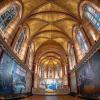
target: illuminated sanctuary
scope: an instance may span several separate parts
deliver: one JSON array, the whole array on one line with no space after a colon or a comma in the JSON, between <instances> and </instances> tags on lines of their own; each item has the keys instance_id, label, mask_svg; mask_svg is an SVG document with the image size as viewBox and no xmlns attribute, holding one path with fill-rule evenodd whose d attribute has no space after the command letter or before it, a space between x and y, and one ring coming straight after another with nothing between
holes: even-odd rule
<instances>
[{"instance_id":1,"label":"illuminated sanctuary","mask_svg":"<svg viewBox=\"0 0 100 100\"><path fill-rule=\"evenodd\" d=\"M96 99L100 99L100 0L0 0L0 100L8 99L29 100L75 100Z\"/></svg>"}]
</instances>

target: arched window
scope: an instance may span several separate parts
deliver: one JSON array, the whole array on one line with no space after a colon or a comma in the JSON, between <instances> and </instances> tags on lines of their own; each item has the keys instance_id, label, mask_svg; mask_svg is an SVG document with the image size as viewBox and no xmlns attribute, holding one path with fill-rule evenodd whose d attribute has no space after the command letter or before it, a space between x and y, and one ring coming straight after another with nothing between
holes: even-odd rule
<instances>
[{"instance_id":1,"label":"arched window","mask_svg":"<svg viewBox=\"0 0 100 100\"><path fill-rule=\"evenodd\" d=\"M80 49L83 54L87 53L89 49L84 36L81 30L79 29L76 30L77 34L76 32L77 36L76 34L76 39L79 45Z\"/></svg>"},{"instance_id":2,"label":"arched window","mask_svg":"<svg viewBox=\"0 0 100 100\"><path fill-rule=\"evenodd\" d=\"M73 39L75 43L74 42L75 49L77 54L76 55L78 63L86 54L87 53L89 52L90 46L90 45L84 32L83 28L80 26L76 25L73 29Z\"/></svg>"},{"instance_id":3,"label":"arched window","mask_svg":"<svg viewBox=\"0 0 100 100\"><path fill-rule=\"evenodd\" d=\"M72 70L76 64L75 54L74 49L69 43L68 52L69 62L70 70Z\"/></svg>"},{"instance_id":4,"label":"arched window","mask_svg":"<svg viewBox=\"0 0 100 100\"><path fill-rule=\"evenodd\" d=\"M18 12L18 5L14 5L8 9L0 15L0 29L3 31L7 28L10 22L17 16Z\"/></svg>"},{"instance_id":5,"label":"arched window","mask_svg":"<svg viewBox=\"0 0 100 100\"><path fill-rule=\"evenodd\" d=\"M9 2L9 4L5 4L5 6L0 9L0 34L5 40L9 45L12 41L15 35L16 31L16 27L19 23L22 15L22 4L18 1L14 0L14 1Z\"/></svg>"},{"instance_id":6,"label":"arched window","mask_svg":"<svg viewBox=\"0 0 100 100\"><path fill-rule=\"evenodd\" d=\"M16 43L15 48L15 50L18 54L20 52L22 45L26 38L26 28L22 28L21 33L20 31L19 36Z\"/></svg>"},{"instance_id":7,"label":"arched window","mask_svg":"<svg viewBox=\"0 0 100 100\"><path fill-rule=\"evenodd\" d=\"M77 33L76 38L81 50L84 54L88 51L88 47L85 39L82 32L80 31L82 30L77 30Z\"/></svg>"},{"instance_id":8,"label":"arched window","mask_svg":"<svg viewBox=\"0 0 100 100\"><path fill-rule=\"evenodd\" d=\"M87 4L85 4L84 7L84 14L87 19L92 23L92 26L93 24L95 28L99 31L100 31L100 12L96 12L98 11L95 9L93 9L95 8ZM98 10L100 11L100 9Z\"/></svg>"}]
</instances>

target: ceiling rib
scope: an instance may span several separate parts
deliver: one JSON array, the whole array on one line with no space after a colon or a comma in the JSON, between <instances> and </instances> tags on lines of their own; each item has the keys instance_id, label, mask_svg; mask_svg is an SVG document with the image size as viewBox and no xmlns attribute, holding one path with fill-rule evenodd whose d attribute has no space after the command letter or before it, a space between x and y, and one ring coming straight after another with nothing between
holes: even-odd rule
<instances>
[{"instance_id":1,"label":"ceiling rib","mask_svg":"<svg viewBox=\"0 0 100 100\"><path fill-rule=\"evenodd\" d=\"M57 11L42 11L44 12L39 12L31 14L28 18L29 19L32 17L36 16L36 15L49 13L50 14L62 14L68 16L69 16L76 21L77 21L75 17L74 17L68 13Z\"/></svg>"},{"instance_id":2,"label":"ceiling rib","mask_svg":"<svg viewBox=\"0 0 100 100\"><path fill-rule=\"evenodd\" d=\"M39 56L38 61L39 61L39 59L41 59L41 57L43 57L44 55L47 55L48 53L52 53L57 55L60 56L62 60L62 63L64 61L63 56L60 55L59 53L53 51L51 51L52 52L48 51L48 52L46 52ZM40 63L38 62L38 63Z\"/></svg>"},{"instance_id":3,"label":"ceiling rib","mask_svg":"<svg viewBox=\"0 0 100 100\"><path fill-rule=\"evenodd\" d=\"M41 4L35 8L23 19L21 23L24 23L29 17L32 13L33 12L37 9L38 9L47 4L49 3L47 1Z\"/></svg>"},{"instance_id":4,"label":"ceiling rib","mask_svg":"<svg viewBox=\"0 0 100 100\"><path fill-rule=\"evenodd\" d=\"M46 56L45 58L41 59L40 59L39 63L40 65L42 61L51 57L56 59L59 60L60 63L61 61L62 60L54 56Z\"/></svg>"},{"instance_id":5,"label":"ceiling rib","mask_svg":"<svg viewBox=\"0 0 100 100\"><path fill-rule=\"evenodd\" d=\"M68 9L59 4L53 0L52 0L48 2L51 2L57 5L66 11L66 13L67 13L71 16L77 20L77 22L80 22L80 19L69 11Z\"/></svg>"},{"instance_id":6,"label":"ceiling rib","mask_svg":"<svg viewBox=\"0 0 100 100\"><path fill-rule=\"evenodd\" d=\"M33 35L30 41L31 41L38 35L42 33L53 32L57 32L66 36L67 39L72 43L73 42L69 36L67 35L68 34L61 31L55 30L47 30L45 31L41 31L34 34L36 35Z\"/></svg>"}]
</instances>

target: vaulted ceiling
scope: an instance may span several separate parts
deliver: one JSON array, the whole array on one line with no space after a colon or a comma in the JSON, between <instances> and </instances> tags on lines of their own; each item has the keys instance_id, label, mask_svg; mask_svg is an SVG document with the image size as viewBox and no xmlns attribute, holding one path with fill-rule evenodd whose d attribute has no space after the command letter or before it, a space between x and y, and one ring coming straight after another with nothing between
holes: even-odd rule
<instances>
[{"instance_id":1,"label":"vaulted ceiling","mask_svg":"<svg viewBox=\"0 0 100 100\"><path fill-rule=\"evenodd\" d=\"M64 58L64 53L63 53L64 51L66 56L67 54L68 43L73 43L73 38L72 29L75 24L80 23L79 10L79 5L82 0L22 0L23 5L23 17L22 15L23 23L24 23L28 25L30 30L30 42L34 42L35 52L40 50L37 49L41 49L44 51L46 52L49 48L49 53L48 51L47 56L44 56L45 59L41 59L43 58L43 55L40 59L44 60L42 61L41 62L45 61L45 64L47 61L50 62L52 58L55 63L56 60L57 64L60 56L60 60L63 56ZM45 48L41 48L42 45L52 45L50 49L49 46L44 49ZM59 44L59 48L53 49L54 48L55 48L57 43ZM59 55L59 51L60 52L62 52L62 55ZM60 51L61 46L63 49L64 50ZM42 52L41 50L40 54ZM38 56L37 53L36 55ZM59 57L56 57L57 56Z\"/></svg>"}]
</instances>

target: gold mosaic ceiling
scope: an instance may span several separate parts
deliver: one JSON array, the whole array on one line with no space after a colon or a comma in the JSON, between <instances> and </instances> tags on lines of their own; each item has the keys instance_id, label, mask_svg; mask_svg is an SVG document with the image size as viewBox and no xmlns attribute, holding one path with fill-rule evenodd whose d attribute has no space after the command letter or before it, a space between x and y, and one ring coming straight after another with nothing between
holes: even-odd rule
<instances>
[{"instance_id":1,"label":"gold mosaic ceiling","mask_svg":"<svg viewBox=\"0 0 100 100\"><path fill-rule=\"evenodd\" d=\"M83 1L81 0L22 0L23 6L23 22L27 24L29 26L30 30L30 41L34 42L35 47L35 51L39 49L38 48L47 41L54 41L49 43L51 43L56 42L60 44L64 49L65 53L67 53L67 47L68 43L73 43L72 36L72 28L75 24L79 22L79 20L80 20L78 16L79 16L78 9L80 1ZM48 62L52 61L48 59L53 59L54 63L55 62L59 59L54 58L50 58L50 57L52 54L53 53L49 54L48 58L47 55L44 60L43 58L43 61ZM53 54L54 56L56 55L54 54Z\"/></svg>"}]
</instances>

